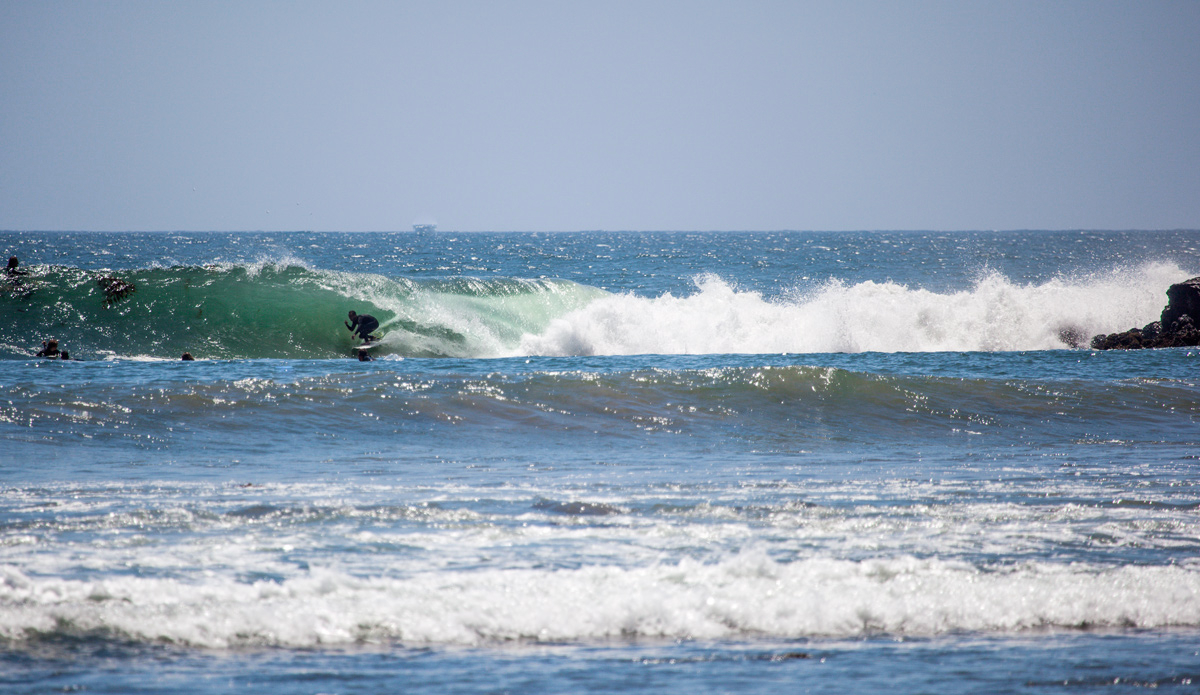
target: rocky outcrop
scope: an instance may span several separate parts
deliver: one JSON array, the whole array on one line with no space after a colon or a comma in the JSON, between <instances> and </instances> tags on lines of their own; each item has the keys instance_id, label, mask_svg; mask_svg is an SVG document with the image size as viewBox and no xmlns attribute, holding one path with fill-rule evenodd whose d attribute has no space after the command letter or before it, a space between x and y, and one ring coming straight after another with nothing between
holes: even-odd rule
<instances>
[{"instance_id":1,"label":"rocky outcrop","mask_svg":"<svg viewBox=\"0 0 1200 695\"><path fill-rule=\"evenodd\" d=\"M1195 326L1200 327L1200 277L1196 277L1184 282L1172 285L1167 291L1168 304L1162 312L1160 320L1163 326L1172 326L1179 318L1189 317Z\"/></svg>"},{"instance_id":2,"label":"rocky outcrop","mask_svg":"<svg viewBox=\"0 0 1200 695\"><path fill-rule=\"evenodd\" d=\"M1161 313L1160 320L1140 328L1132 328L1125 332L1094 336L1090 347L1101 350L1114 349L1130 349L1195 346L1200 345L1200 276L1172 285L1167 289L1168 303Z\"/></svg>"}]
</instances>

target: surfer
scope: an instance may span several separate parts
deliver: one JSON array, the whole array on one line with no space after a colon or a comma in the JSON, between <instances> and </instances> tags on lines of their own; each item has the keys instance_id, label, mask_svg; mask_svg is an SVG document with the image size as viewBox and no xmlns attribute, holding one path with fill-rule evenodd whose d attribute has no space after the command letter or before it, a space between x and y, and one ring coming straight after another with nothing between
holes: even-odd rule
<instances>
[{"instance_id":1,"label":"surfer","mask_svg":"<svg viewBox=\"0 0 1200 695\"><path fill-rule=\"evenodd\" d=\"M58 357L60 353L58 345L58 340L54 339L50 339L42 342L42 350L35 355L38 357L46 357L53 358Z\"/></svg>"},{"instance_id":2,"label":"surfer","mask_svg":"<svg viewBox=\"0 0 1200 695\"><path fill-rule=\"evenodd\" d=\"M357 352L359 361L373 361L373 359L370 355L367 349L359 349Z\"/></svg>"},{"instance_id":3,"label":"surfer","mask_svg":"<svg viewBox=\"0 0 1200 695\"><path fill-rule=\"evenodd\" d=\"M125 299L137 290L136 284L111 276L106 276L98 279L97 284L103 291L105 295L104 304L105 308L110 308L117 303Z\"/></svg>"},{"instance_id":4,"label":"surfer","mask_svg":"<svg viewBox=\"0 0 1200 695\"><path fill-rule=\"evenodd\" d=\"M363 339L364 343L368 343L379 338L369 334L374 330L379 327L379 323L377 319L370 315L360 315L352 310L348 312L349 321L344 322L346 326L352 333L357 335Z\"/></svg>"},{"instance_id":5,"label":"surfer","mask_svg":"<svg viewBox=\"0 0 1200 695\"><path fill-rule=\"evenodd\" d=\"M21 296L27 296L32 291L32 287L23 281L23 276L27 276L28 272L19 268L19 259L15 256L11 256L8 261L5 274L6 279L9 291L14 295ZM17 309L21 312L25 309Z\"/></svg>"}]
</instances>

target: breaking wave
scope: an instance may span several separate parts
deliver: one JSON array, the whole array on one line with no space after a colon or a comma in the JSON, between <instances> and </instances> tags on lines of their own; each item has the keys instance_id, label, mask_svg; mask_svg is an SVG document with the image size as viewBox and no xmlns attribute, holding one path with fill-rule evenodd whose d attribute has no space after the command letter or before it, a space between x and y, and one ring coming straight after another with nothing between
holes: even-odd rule
<instances>
[{"instance_id":1,"label":"breaking wave","mask_svg":"<svg viewBox=\"0 0 1200 695\"><path fill-rule=\"evenodd\" d=\"M506 569L428 573L405 578L362 578L326 569L283 581L242 582L216 578L198 582L118 576L96 581L32 577L11 567L0 567L0 640L17 641L91 636L215 648L246 646L300 647L389 642L471 645L515 641L583 641L638 638L707 639L850 637L877 634L928 636L956 632L1005 633L1036 629L1200 627L1200 572L1179 566L1101 568L1040 563L985 570L964 563L907 557L865 561L811 559L781 564L761 553L747 552L713 564L694 561L634 568L594 566L568 570Z\"/></svg>"},{"instance_id":2,"label":"breaking wave","mask_svg":"<svg viewBox=\"0 0 1200 695\"><path fill-rule=\"evenodd\" d=\"M1094 334L1121 330L1155 321L1165 302L1165 288L1189 275L1171 264L1151 264L1082 277L1022 285L994 272L981 277L967 290L940 293L886 281L851 284L835 279L805 290L783 288L774 296L740 288L713 274L695 278L695 292L687 296L619 294L565 280L507 278L422 280L320 270L293 264L260 263L142 269L108 275L66 267L39 267L0 294L7 319L0 327L0 357L16 359L31 357L49 337L82 358L149 356L173 360L186 350L201 358L327 358L351 355L354 342L342 323L349 309L378 316L385 338L377 354L407 357L474 357L664 354L980 351L1046 350L1082 346Z\"/></svg>"},{"instance_id":3,"label":"breaking wave","mask_svg":"<svg viewBox=\"0 0 1200 695\"><path fill-rule=\"evenodd\" d=\"M649 300L629 295L609 295L554 321L544 333L524 336L519 351L530 354L666 354L999 351L1060 349L1085 345L1092 335L1143 325L1157 319L1165 302L1165 288L1186 278L1187 273L1174 266L1158 264L1081 279L1057 279L1038 285L1019 285L996 273L983 276L970 289L942 294L893 283L868 281L852 285L834 279L813 290L787 293L775 300L756 292L740 290L714 275L697 278L697 293L686 297L663 296Z\"/></svg>"}]
</instances>

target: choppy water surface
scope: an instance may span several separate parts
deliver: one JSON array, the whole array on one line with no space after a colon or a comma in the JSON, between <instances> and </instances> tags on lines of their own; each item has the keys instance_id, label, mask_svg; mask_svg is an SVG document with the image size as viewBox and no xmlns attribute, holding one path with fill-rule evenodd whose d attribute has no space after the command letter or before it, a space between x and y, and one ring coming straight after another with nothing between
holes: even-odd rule
<instances>
[{"instance_id":1,"label":"choppy water surface","mask_svg":"<svg viewBox=\"0 0 1200 695\"><path fill-rule=\"evenodd\" d=\"M688 689L700 692L837 691L1085 692L1114 686L1194 691L1200 670L1200 350L1093 353L1077 339L1148 323L1162 309L1166 285L1200 274L1200 232L933 234L22 234L0 235L29 271L0 295L0 681L6 692L85 691L462 692ZM385 336L373 362L357 362L343 319L349 308L379 316ZM51 336L83 361L42 361L31 356ZM117 276L137 289L114 300L97 280Z\"/></svg>"}]
</instances>

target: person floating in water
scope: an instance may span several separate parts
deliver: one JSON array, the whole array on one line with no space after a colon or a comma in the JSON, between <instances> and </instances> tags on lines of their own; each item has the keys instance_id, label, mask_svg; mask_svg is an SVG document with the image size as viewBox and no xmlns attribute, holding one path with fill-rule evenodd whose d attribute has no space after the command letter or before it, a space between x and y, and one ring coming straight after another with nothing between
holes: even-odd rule
<instances>
[{"instance_id":1,"label":"person floating in water","mask_svg":"<svg viewBox=\"0 0 1200 695\"><path fill-rule=\"evenodd\" d=\"M18 269L19 261L16 256L11 256L8 260L6 271L7 275L12 276L17 276L26 274L26 271Z\"/></svg>"},{"instance_id":2,"label":"person floating in water","mask_svg":"<svg viewBox=\"0 0 1200 695\"><path fill-rule=\"evenodd\" d=\"M344 323L350 331L363 339L364 343L368 343L380 339L376 336L371 335L372 331L379 327L379 321L374 317L366 314L360 315L352 310L348 312L349 321Z\"/></svg>"},{"instance_id":3,"label":"person floating in water","mask_svg":"<svg viewBox=\"0 0 1200 695\"><path fill-rule=\"evenodd\" d=\"M358 361L373 361L373 359L370 355L367 349L358 349Z\"/></svg>"},{"instance_id":4,"label":"person floating in water","mask_svg":"<svg viewBox=\"0 0 1200 695\"><path fill-rule=\"evenodd\" d=\"M54 358L59 357L60 353L58 345L58 340L54 339L49 339L42 342L42 350L35 355L38 357L43 357Z\"/></svg>"}]
</instances>

